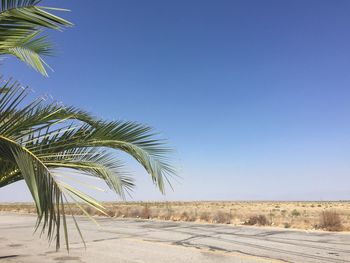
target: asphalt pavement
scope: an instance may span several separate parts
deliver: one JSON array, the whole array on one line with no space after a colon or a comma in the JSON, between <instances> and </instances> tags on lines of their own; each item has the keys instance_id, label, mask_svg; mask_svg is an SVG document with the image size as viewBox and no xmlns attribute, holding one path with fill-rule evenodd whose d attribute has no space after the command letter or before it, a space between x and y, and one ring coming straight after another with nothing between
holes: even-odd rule
<instances>
[{"instance_id":1,"label":"asphalt pavement","mask_svg":"<svg viewBox=\"0 0 350 263\"><path fill-rule=\"evenodd\" d=\"M88 248L85 249L71 221L69 222L70 228L70 253L66 252L63 241L61 250L56 253L54 243L49 247L45 236L39 238L39 233L33 234L33 228L36 220L36 216L4 213L0 213L0 262L41 262L72 263L76 262L95 263L99 262L108 263L158 263L173 262L177 263L188 262L195 263L230 262L237 263L278 262L296 262L300 263L319 262L335 263L340 262L350 262L350 233L335 233L319 231L306 231L274 228L270 227L253 227L211 224L128 219L102 218L96 218L100 225L99 228L87 218L79 217L78 221Z\"/></svg>"}]
</instances>

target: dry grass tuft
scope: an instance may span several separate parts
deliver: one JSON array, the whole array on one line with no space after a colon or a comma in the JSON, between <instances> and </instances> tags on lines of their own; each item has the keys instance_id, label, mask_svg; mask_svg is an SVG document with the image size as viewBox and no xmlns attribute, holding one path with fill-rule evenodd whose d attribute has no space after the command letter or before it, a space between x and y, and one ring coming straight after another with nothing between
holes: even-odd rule
<instances>
[{"instance_id":1,"label":"dry grass tuft","mask_svg":"<svg viewBox=\"0 0 350 263\"><path fill-rule=\"evenodd\" d=\"M213 222L215 223L226 224L230 224L231 222L231 215L229 213L221 212L223 211L220 211L216 212L213 218Z\"/></svg>"},{"instance_id":2,"label":"dry grass tuft","mask_svg":"<svg viewBox=\"0 0 350 263\"><path fill-rule=\"evenodd\" d=\"M142 219L150 219L151 217L151 211L149 207L147 206L145 206L142 210L140 216Z\"/></svg>"},{"instance_id":3,"label":"dry grass tuft","mask_svg":"<svg viewBox=\"0 0 350 263\"><path fill-rule=\"evenodd\" d=\"M127 217L136 218L140 218L141 214L141 209L138 207L136 207L128 211L127 216Z\"/></svg>"},{"instance_id":4,"label":"dry grass tuft","mask_svg":"<svg viewBox=\"0 0 350 263\"><path fill-rule=\"evenodd\" d=\"M207 212L202 212L200 215L200 220L207 222L210 222L210 214Z\"/></svg>"},{"instance_id":5,"label":"dry grass tuft","mask_svg":"<svg viewBox=\"0 0 350 263\"><path fill-rule=\"evenodd\" d=\"M180 215L180 220L183 221L187 221L192 222L196 221L197 218L196 217L193 213L189 213L185 211Z\"/></svg>"},{"instance_id":6,"label":"dry grass tuft","mask_svg":"<svg viewBox=\"0 0 350 263\"><path fill-rule=\"evenodd\" d=\"M254 215L250 217L249 218L248 220L243 223L246 225L256 225L265 226L270 224L267 219L265 215Z\"/></svg>"},{"instance_id":7,"label":"dry grass tuft","mask_svg":"<svg viewBox=\"0 0 350 263\"><path fill-rule=\"evenodd\" d=\"M327 211L323 211L321 214L320 219L320 223L319 228L321 228L330 231L341 231L343 228L340 215L335 211L333 210L329 210Z\"/></svg>"}]
</instances>

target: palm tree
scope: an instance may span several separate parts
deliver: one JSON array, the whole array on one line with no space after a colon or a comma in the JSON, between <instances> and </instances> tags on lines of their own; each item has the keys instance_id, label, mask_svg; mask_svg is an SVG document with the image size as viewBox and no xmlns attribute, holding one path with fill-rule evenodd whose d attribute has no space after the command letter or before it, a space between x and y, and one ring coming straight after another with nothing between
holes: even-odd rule
<instances>
[{"instance_id":1,"label":"palm tree","mask_svg":"<svg viewBox=\"0 0 350 263\"><path fill-rule=\"evenodd\" d=\"M170 163L169 156L170 150L164 141L147 126L133 122L123 121L107 121L101 120L80 109L47 102L44 98L38 98L26 103L30 93L29 89L21 86L18 82L0 78L0 188L24 179L35 203L38 217L36 228L42 227L42 233L46 231L50 241L56 238L56 248L60 248L60 231L63 226L64 234L67 250L69 246L66 218L66 210L75 205L93 220L82 204L87 205L105 214L105 208L92 197L72 186L72 182L79 183L72 170L84 176L95 177L105 181L110 188L123 198L126 192L131 191L134 185L132 178L125 172L123 164L113 151L121 151L127 153L143 166L163 194L164 192L164 181L168 181L169 176L175 175L175 171ZM41 1L35 0L2 0L0 10L0 55L9 54L15 56L43 74L47 75L44 62L41 56L51 54L52 47L45 37L39 35L43 28L61 29L62 26L68 26L72 24L48 12L61 9L36 6ZM72 214L77 230L82 238L78 224Z\"/></svg>"},{"instance_id":2,"label":"palm tree","mask_svg":"<svg viewBox=\"0 0 350 263\"><path fill-rule=\"evenodd\" d=\"M53 51L52 46L45 35L41 35L41 33L44 28L48 28L56 30L62 30L62 27L69 26L73 26L70 22L53 14L52 11L69 11L64 9L48 7L38 6L41 0L1 0L0 13L0 55L13 55L44 75L47 76L46 68L44 68L49 66L44 62L42 56L52 55Z\"/></svg>"}]
</instances>

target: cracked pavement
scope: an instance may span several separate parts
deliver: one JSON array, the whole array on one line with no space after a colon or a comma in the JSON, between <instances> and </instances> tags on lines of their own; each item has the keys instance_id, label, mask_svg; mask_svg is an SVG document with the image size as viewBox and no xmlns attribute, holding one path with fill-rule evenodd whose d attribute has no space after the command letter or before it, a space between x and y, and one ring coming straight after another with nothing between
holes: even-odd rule
<instances>
[{"instance_id":1,"label":"cracked pavement","mask_svg":"<svg viewBox=\"0 0 350 263\"><path fill-rule=\"evenodd\" d=\"M70 224L70 250L69 255L64 247L64 241L60 251L56 253L54 245L49 247L45 237L39 238L39 234L33 234L33 230L36 219L35 215L0 213L0 262L53 262L57 263L86 262L120 262L124 263L139 262L174 262L178 263L185 262L236 262L245 263L268 262L301 262L305 263L314 262L350 262L350 233L334 233L318 231L306 231L274 228L270 227L255 227L194 223L132 219L96 218L101 226L97 227L89 219L82 217L77 218L87 245L86 251L71 221Z\"/></svg>"}]
</instances>

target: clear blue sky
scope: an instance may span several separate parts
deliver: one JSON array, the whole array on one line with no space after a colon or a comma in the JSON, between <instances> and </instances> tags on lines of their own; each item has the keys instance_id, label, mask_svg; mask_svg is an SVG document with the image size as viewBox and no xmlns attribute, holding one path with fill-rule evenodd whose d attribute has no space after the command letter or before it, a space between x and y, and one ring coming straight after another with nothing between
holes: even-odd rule
<instances>
[{"instance_id":1,"label":"clear blue sky","mask_svg":"<svg viewBox=\"0 0 350 263\"><path fill-rule=\"evenodd\" d=\"M175 192L169 191L165 198L155 190L146 174L132 161L131 168L137 178L138 186L134 194L134 200L267 199L291 200L310 199L350 199L350 2L346 0L330 1L273 1L247 0L136 1L74 1L45 1L44 5L64 7L73 11L63 15L77 25L62 33L50 32L52 39L57 42L58 56L48 60L55 71L47 79L13 59L4 60L0 68L6 76L12 76L35 89L37 94L48 93L58 100L84 108L103 118L133 120L149 124L164 134L177 149L181 165L181 183L174 183ZM7 195L15 190L18 194L17 200L29 198L22 183L1 189L0 200L8 200ZM100 194L98 198L109 199L114 195Z\"/></svg>"}]
</instances>

